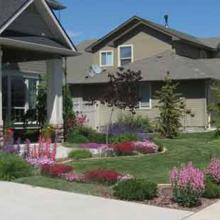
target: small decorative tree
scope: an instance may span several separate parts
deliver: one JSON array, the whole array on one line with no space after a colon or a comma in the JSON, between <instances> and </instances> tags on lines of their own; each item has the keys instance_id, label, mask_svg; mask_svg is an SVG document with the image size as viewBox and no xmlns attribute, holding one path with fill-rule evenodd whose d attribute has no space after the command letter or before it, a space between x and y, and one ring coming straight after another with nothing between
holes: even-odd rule
<instances>
[{"instance_id":1,"label":"small decorative tree","mask_svg":"<svg viewBox=\"0 0 220 220\"><path fill-rule=\"evenodd\" d=\"M139 71L125 70L124 68L120 67L118 69L115 74L108 74L109 81L107 87L106 86L106 91L103 96L99 97L102 104L107 104L111 109L110 117L109 118L109 122L107 126L106 138L106 142L108 145L109 139L109 129L112 123L112 116L115 108L118 108L123 110L127 109L134 114L135 114L135 109L137 105L139 100L138 93L138 84L141 79L142 79L141 72Z\"/></svg>"},{"instance_id":2,"label":"small decorative tree","mask_svg":"<svg viewBox=\"0 0 220 220\"><path fill-rule=\"evenodd\" d=\"M166 76L164 81L164 85L162 86L161 90L156 92L156 97L159 101L158 105L156 106L159 110L160 111L160 115L158 118L156 126L156 129L162 137L173 138L177 136L179 134L179 130L182 125L181 124L181 119L184 115L185 111L185 105L181 98L180 99L180 94L176 93L176 88L177 90L178 83L175 83L170 77L170 73L168 72Z\"/></svg>"},{"instance_id":3,"label":"small decorative tree","mask_svg":"<svg viewBox=\"0 0 220 220\"><path fill-rule=\"evenodd\" d=\"M64 127L64 135L65 139L68 133L69 129L71 129L74 123L75 119L75 115L73 111L73 104L69 87L66 83L63 88L63 111Z\"/></svg>"},{"instance_id":4,"label":"small decorative tree","mask_svg":"<svg viewBox=\"0 0 220 220\"><path fill-rule=\"evenodd\" d=\"M39 80L41 81L40 82L37 88L36 108L37 117L37 121L38 121L40 127L43 128L46 122L47 116L47 80L43 78Z\"/></svg>"},{"instance_id":5,"label":"small decorative tree","mask_svg":"<svg viewBox=\"0 0 220 220\"><path fill-rule=\"evenodd\" d=\"M217 130L216 131L216 136L219 136L220 134L220 85L216 83L214 83L212 87L213 98L213 102L210 104L209 104L208 108L211 113L212 111L213 117L214 115L212 123L216 126Z\"/></svg>"}]
</instances>

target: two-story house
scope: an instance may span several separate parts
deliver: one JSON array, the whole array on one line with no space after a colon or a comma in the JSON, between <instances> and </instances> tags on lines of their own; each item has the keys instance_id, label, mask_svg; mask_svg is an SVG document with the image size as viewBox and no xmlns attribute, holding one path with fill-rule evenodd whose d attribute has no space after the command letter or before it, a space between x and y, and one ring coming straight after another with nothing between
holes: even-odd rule
<instances>
[{"instance_id":1,"label":"two-story house","mask_svg":"<svg viewBox=\"0 0 220 220\"><path fill-rule=\"evenodd\" d=\"M220 80L220 68L219 49L220 38L204 39L200 39L159 24L135 16L119 26L99 40L85 41L78 45L81 56L68 59L68 81L71 85L71 89L73 97L75 110L83 113L87 115L89 120L89 125L96 129L100 130L108 123L109 108L103 105L98 102L94 105L89 105L89 100L101 95L105 89L108 78L107 76L109 72L114 72L116 68L122 66L129 69L136 70L141 70L143 79L140 83L139 95L140 101L137 110L137 114L146 115L153 121L158 115L158 110L156 107L157 101L154 96L156 91L160 89L165 75L169 71L172 78L179 82L179 91L185 100L186 108L191 110L192 114L183 118L183 126L193 129L203 129L210 128L211 117L208 111L208 106L211 97L210 88L212 80ZM118 110L114 112L113 121L117 120L122 111Z\"/></svg>"}]
</instances>

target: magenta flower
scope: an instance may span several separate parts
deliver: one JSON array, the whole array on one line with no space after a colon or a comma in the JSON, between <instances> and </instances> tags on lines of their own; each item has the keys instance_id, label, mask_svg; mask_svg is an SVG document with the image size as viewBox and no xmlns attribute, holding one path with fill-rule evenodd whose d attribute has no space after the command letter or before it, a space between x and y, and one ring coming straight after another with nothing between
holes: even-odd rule
<instances>
[{"instance_id":1,"label":"magenta flower","mask_svg":"<svg viewBox=\"0 0 220 220\"><path fill-rule=\"evenodd\" d=\"M209 165L206 171L206 174L213 178L213 180L217 181L216 182L216 183L220 183L220 160L216 159L212 159L212 160Z\"/></svg>"}]
</instances>

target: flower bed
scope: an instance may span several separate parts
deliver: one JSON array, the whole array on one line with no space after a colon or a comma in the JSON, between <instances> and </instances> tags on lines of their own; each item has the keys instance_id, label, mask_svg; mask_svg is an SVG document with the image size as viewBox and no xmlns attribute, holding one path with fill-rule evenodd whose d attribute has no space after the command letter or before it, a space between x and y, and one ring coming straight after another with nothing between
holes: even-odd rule
<instances>
[{"instance_id":1,"label":"flower bed","mask_svg":"<svg viewBox=\"0 0 220 220\"><path fill-rule=\"evenodd\" d=\"M85 175L85 179L90 182L95 182L102 183L110 185L114 184L121 179L123 175L120 173L113 170L91 170L93 171L88 171Z\"/></svg>"},{"instance_id":2,"label":"flower bed","mask_svg":"<svg viewBox=\"0 0 220 220\"><path fill-rule=\"evenodd\" d=\"M146 141L136 141L126 142L115 144L103 144L93 143L81 144L80 146L81 148L90 150L90 153L91 151L93 155L106 156L125 156L129 155L146 154L157 153L159 149L159 147L155 144L152 142L148 140L144 140Z\"/></svg>"},{"instance_id":3,"label":"flower bed","mask_svg":"<svg viewBox=\"0 0 220 220\"><path fill-rule=\"evenodd\" d=\"M50 165L46 164L41 167L41 172L43 175L47 175L53 177L59 177L63 175L63 174L70 173L73 169L73 167L71 166L66 165L62 164L54 164Z\"/></svg>"}]
</instances>

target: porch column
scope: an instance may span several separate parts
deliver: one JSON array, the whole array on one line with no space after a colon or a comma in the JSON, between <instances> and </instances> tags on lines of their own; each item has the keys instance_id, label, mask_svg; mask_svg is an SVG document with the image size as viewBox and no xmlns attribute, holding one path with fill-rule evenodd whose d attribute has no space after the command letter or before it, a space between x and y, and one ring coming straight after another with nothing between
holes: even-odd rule
<instances>
[{"instance_id":1,"label":"porch column","mask_svg":"<svg viewBox=\"0 0 220 220\"><path fill-rule=\"evenodd\" d=\"M3 143L3 109L2 100L3 102L2 97L2 63L3 51L0 45L0 144L2 147Z\"/></svg>"},{"instance_id":2,"label":"porch column","mask_svg":"<svg viewBox=\"0 0 220 220\"><path fill-rule=\"evenodd\" d=\"M63 80L64 74L62 64L62 59L53 59L55 60L51 60L47 61L47 65L48 83L47 104L47 111L48 123L54 127L56 132L56 141L60 143L63 142L64 137L63 132L63 101L62 92Z\"/></svg>"}]
</instances>

